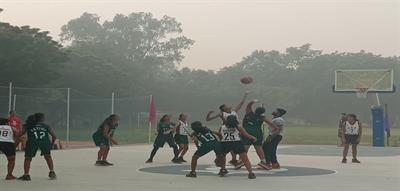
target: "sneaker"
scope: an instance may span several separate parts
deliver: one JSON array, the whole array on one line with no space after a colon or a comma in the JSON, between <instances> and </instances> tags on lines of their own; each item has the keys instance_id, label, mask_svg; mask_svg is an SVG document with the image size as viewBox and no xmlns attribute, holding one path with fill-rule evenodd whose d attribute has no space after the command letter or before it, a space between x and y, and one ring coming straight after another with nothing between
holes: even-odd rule
<instances>
[{"instance_id":1,"label":"sneaker","mask_svg":"<svg viewBox=\"0 0 400 191\"><path fill-rule=\"evenodd\" d=\"M233 169L238 170L245 165L243 161L239 161L235 167L235 168Z\"/></svg>"},{"instance_id":2,"label":"sneaker","mask_svg":"<svg viewBox=\"0 0 400 191\"><path fill-rule=\"evenodd\" d=\"M173 158L171 161L171 162L179 164L180 163L182 162L178 159L180 158Z\"/></svg>"},{"instance_id":3,"label":"sneaker","mask_svg":"<svg viewBox=\"0 0 400 191\"><path fill-rule=\"evenodd\" d=\"M225 169L220 169L219 173L218 174L220 177L224 177L227 173L228 175L228 171Z\"/></svg>"},{"instance_id":4,"label":"sneaker","mask_svg":"<svg viewBox=\"0 0 400 191\"><path fill-rule=\"evenodd\" d=\"M107 161L103 161L103 162L105 165L106 166L113 166L114 164Z\"/></svg>"},{"instance_id":5,"label":"sneaker","mask_svg":"<svg viewBox=\"0 0 400 191\"><path fill-rule=\"evenodd\" d=\"M352 159L352 163L362 163L360 161L356 159Z\"/></svg>"},{"instance_id":6,"label":"sneaker","mask_svg":"<svg viewBox=\"0 0 400 191\"><path fill-rule=\"evenodd\" d=\"M280 169L280 164L278 163L272 163L272 169Z\"/></svg>"},{"instance_id":7,"label":"sneaker","mask_svg":"<svg viewBox=\"0 0 400 191\"><path fill-rule=\"evenodd\" d=\"M232 164L230 165L235 166L239 163L238 162L237 160L232 160L227 163Z\"/></svg>"},{"instance_id":8,"label":"sneaker","mask_svg":"<svg viewBox=\"0 0 400 191\"><path fill-rule=\"evenodd\" d=\"M345 158L343 158L341 162L343 163L347 163L347 159Z\"/></svg>"},{"instance_id":9,"label":"sneaker","mask_svg":"<svg viewBox=\"0 0 400 191\"><path fill-rule=\"evenodd\" d=\"M196 172L191 172L187 174L186 173L186 177L196 178L197 177Z\"/></svg>"},{"instance_id":10,"label":"sneaker","mask_svg":"<svg viewBox=\"0 0 400 191\"><path fill-rule=\"evenodd\" d=\"M50 171L48 176L51 180L55 180L57 177L55 172L54 171Z\"/></svg>"},{"instance_id":11,"label":"sneaker","mask_svg":"<svg viewBox=\"0 0 400 191\"><path fill-rule=\"evenodd\" d=\"M153 163L153 160L152 159L148 159L145 163Z\"/></svg>"},{"instance_id":12,"label":"sneaker","mask_svg":"<svg viewBox=\"0 0 400 191\"><path fill-rule=\"evenodd\" d=\"M261 162L257 164L257 165L266 170L271 170L272 169L272 165L268 163Z\"/></svg>"},{"instance_id":13,"label":"sneaker","mask_svg":"<svg viewBox=\"0 0 400 191\"><path fill-rule=\"evenodd\" d=\"M256 177L254 173L249 173L248 176L249 179L255 179Z\"/></svg>"},{"instance_id":14,"label":"sneaker","mask_svg":"<svg viewBox=\"0 0 400 191\"><path fill-rule=\"evenodd\" d=\"M17 179L15 176L11 175L7 175L5 179L6 180L13 180Z\"/></svg>"},{"instance_id":15,"label":"sneaker","mask_svg":"<svg viewBox=\"0 0 400 191\"><path fill-rule=\"evenodd\" d=\"M181 162L186 163L187 161L182 158L184 157L180 157L177 159Z\"/></svg>"},{"instance_id":16,"label":"sneaker","mask_svg":"<svg viewBox=\"0 0 400 191\"><path fill-rule=\"evenodd\" d=\"M106 163L105 165L104 161L99 160L95 162L95 166L106 166Z\"/></svg>"},{"instance_id":17,"label":"sneaker","mask_svg":"<svg viewBox=\"0 0 400 191\"><path fill-rule=\"evenodd\" d=\"M31 181L31 179L30 175L24 175L20 177L19 176L18 180L27 181Z\"/></svg>"}]
</instances>

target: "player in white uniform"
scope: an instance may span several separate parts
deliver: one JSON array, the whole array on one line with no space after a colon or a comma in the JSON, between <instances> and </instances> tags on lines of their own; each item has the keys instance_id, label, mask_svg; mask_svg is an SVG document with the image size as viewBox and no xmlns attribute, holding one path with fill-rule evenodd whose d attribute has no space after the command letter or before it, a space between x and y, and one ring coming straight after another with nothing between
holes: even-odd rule
<instances>
[{"instance_id":1,"label":"player in white uniform","mask_svg":"<svg viewBox=\"0 0 400 191\"><path fill-rule=\"evenodd\" d=\"M360 162L357 158L357 145L359 144L361 137L362 131L362 127L361 122L356 118L358 117L354 114L348 114L347 121L344 122L342 130L342 141L344 144L342 164L347 162L346 156L347 157L348 152L349 148L349 145L352 145L352 153L353 157L352 162L355 163L360 163Z\"/></svg>"},{"instance_id":2,"label":"player in white uniform","mask_svg":"<svg viewBox=\"0 0 400 191\"><path fill-rule=\"evenodd\" d=\"M283 137L282 134L283 129L285 124L285 121L282 116L286 114L286 110L281 108L278 108L272 113L273 117L272 121L273 126L271 125L268 126L268 136L264 142L263 144L263 148L265 156L266 162L272 169L279 169L280 165L277 158L277 148Z\"/></svg>"},{"instance_id":3,"label":"player in white uniform","mask_svg":"<svg viewBox=\"0 0 400 191\"><path fill-rule=\"evenodd\" d=\"M207 114L206 121L210 121L215 119L220 118L222 122L222 124L225 124L225 122L228 116L233 115L237 117L238 119L238 115L237 113L242 107L247 97L250 92L248 91L246 91L243 97L237 106L233 109L229 106L225 104L223 104L219 107L220 111L220 113L216 114L214 114L214 111L211 111ZM236 167L239 166L243 166L243 163L238 162L235 154L232 151L231 156L232 154L232 160L228 162Z\"/></svg>"},{"instance_id":4,"label":"player in white uniform","mask_svg":"<svg viewBox=\"0 0 400 191\"><path fill-rule=\"evenodd\" d=\"M174 138L174 139L176 143L179 147L179 151L180 155L178 159L181 162L186 162L183 158L186 153L187 153L188 149L188 143L189 145L188 138L188 130L187 115L183 113L182 112L179 116L178 122L174 128L175 133Z\"/></svg>"},{"instance_id":5,"label":"player in white uniform","mask_svg":"<svg viewBox=\"0 0 400 191\"><path fill-rule=\"evenodd\" d=\"M16 149L15 145L14 138L17 137L16 131L17 130L12 128L12 127L8 125L8 119L2 118L0 118L0 151L6 155L8 162L7 168L8 170L6 177L6 180L15 180L16 178L17 177L13 176L13 171L15 166L15 162L16 156L15 158L16 153Z\"/></svg>"},{"instance_id":6,"label":"player in white uniform","mask_svg":"<svg viewBox=\"0 0 400 191\"><path fill-rule=\"evenodd\" d=\"M219 131L222 137L220 141L223 149L223 152L226 154L230 152L232 152L239 155L249 173L248 176L249 179L253 179L257 177L255 175L252 171L252 167L247 155L247 153L244 145L241 140L241 136L239 135L242 135L251 140L255 142L257 140L256 137L252 136L253 135L248 134L244 128L240 126L236 116L232 115L231 115L227 117L224 125L222 125ZM222 176L224 176L224 175L229 172L226 171Z\"/></svg>"}]
</instances>

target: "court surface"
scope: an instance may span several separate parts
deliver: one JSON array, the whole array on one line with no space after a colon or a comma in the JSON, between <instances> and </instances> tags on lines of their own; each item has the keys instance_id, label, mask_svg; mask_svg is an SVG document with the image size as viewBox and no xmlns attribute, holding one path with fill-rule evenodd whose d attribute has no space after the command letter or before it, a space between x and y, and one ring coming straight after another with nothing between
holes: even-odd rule
<instances>
[{"instance_id":1,"label":"court surface","mask_svg":"<svg viewBox=\"0 0 400 191\"><path fill-rule=\"evenodd\" d=\"M270 171L256 170L257 179L249 180L244 170L230 170L230 174L226 177L221 178L216 175L218 169L212 165L213 153L199 160L198 178L187 178L183 175L189 170L189 164L176 165L169 162L172 157L172 149L167 147L160 149L155 158L153 164L145 164L144 162L147 158L152 145L132 145L112 147L109 159L116 166L108 167L96 167L94 164L98 148L91 148L54 151L55 168L59 179L52 181L47 179L48 171L44 159L40 157L33 159L31 174L32 182L6 181L2 178L5 176L6 159L3 155L0 159L0 172L1 176L0 191L42 191L46 190L61 191L93 191L135 191L160 190L164 191L189 190L227 190L231 191L266 190L328 191L347 190L355 191L380 190L390 191L400 189L400 148L381 148L363 147L359 148L361 164L341 164L341 148L333 146L282 145L278 151L282 169ZM16 177L22 174L23 155L20 151L17 156ZM255 153L252 149L249 155L255 165L258 160ZM194 151L193 146L185 159L189 160Z\"/></svg>"}]
</instances>

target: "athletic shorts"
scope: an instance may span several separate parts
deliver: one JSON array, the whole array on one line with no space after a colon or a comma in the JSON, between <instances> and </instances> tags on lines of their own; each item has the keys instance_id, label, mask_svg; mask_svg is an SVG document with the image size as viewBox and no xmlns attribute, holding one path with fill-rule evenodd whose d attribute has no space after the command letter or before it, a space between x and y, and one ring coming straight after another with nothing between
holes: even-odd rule
<instances>
[{"instance_id":1,"label":"athletic shorts","mask_svg":"<svg viewBox=\"0 0 400 191\"><path fill-rule=\"evenodd\" d=\"M101 146L110 146L109 139L108 139L102 135L100 135L95 133L92 137L94 142L96 146L100 147Z\"/></svg>"},{"instance_id":2,"label":"athletic shorts","mask_svg":"<svg viewBox=\"0 0 400 191\"><path fill-rule=\"evenodd\" d=\"M226 154L232 151L232 152L236 154L240 154L246 152L244 145L241 141L232 141L230 142L221 142L222 148L223 148L223 152Z\"/></svg>"},{"instance_id":3,"label":"athletic shorts","mask_svg":"<svg viewBox=\"0 0 400 191\"><path fill-rule=\"evenodd\" d=\"M257 135L259 136L254 136L258 139L256 140L258 141L254 142L251 140L243 136L241 138L242 142L244 145L248 145L261 146L263 141L263 136L261 135Z\"/></svg>"},{"instance_id":4,"label":"athletic shorts","mask_svg":"<svg viewBox=\"0 0 400 191\"><path fill-rule=\"evenodd\" d=\"M36 141L29 141L29 139L26 145L25 152L25 157L31 157L31 158L35 157L38 149L42 150L41 151L41 155L50 155L51 153L51 145L50 141L40 141L42 142Z\"/></svg>"},{"instance_id":5,"label":"athletic shorts","mask_svg":"<svg viewBox=\"0 0 400 191\"><path fill-rule=\"evenodd\" d=\"M0 151L6 155L7 157L11 156L15 156L16 154L16 148L14 143L8 142L0 142Z\"/></svg>"},{"instance_id":6,"label":"athletic shorts","mask_svg":"<svg viewBox=\"0 0 400 191\"><path fill-rule=\"evenodd\" d=\"M200 157L201 157L207 154L212 151L214 151L216 155L220 155L223 154L222 146L221 145L218 141L214 141L214 142L203 144L198 148L194 155Z\"/></svg>"},{"instance_id":7,"label":"athletic shorts","mask_svg":"<svg viewBox=\"0 0 400 191\"><path fill-rule=\"evenodd\" d=\"M358 135L347 135L346 133L345 138L346 144L354 145L358 144L357 139L358 139Z\"/></svg>"},{"instance_id":8,"label":"athletic shorts","mask_svg":"<svg viewBox=\"0 0 400 191\"><path fill-rule=\"evenodd\" d=\"M186 135L175 134L174 139L176 143L176 144L180 145L181 144L187 144L189 143L188 138L188 136Z\"/></svg>"},{"instance_id":9,"label":"athletic shorts","mask_svg":"<svg viewBox=\"0 0 400 191\"><path fill-rule=\"evenodd\" d=\"M174 138L172 134L168 134L166 135L162 134L158 134L154 142L154 146L157 147L163 147L166 142L167 142L170 147L172 147L176 146Z\"/></svg>"}]
</instances>

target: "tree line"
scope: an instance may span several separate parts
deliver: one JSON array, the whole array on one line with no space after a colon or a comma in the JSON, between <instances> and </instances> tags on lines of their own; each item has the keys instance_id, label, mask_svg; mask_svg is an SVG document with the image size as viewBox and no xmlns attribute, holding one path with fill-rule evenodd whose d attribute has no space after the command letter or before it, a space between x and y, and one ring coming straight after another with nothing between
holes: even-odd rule
<instances>
[{"instance_id":1,"label":"tree line","mask_svg":"<svg viewBox=\"0 0 400 191\"><path fill-rule=\"evenodd\" d=\"M10 81L19 86L28 87L69 87L93 95L104 97L115 91L119 96L140 96L152 94L155 98L158 109L166 111L186 111L196 118L203 116L210 110L216 110L221 103L235 104L246 90L253 90L252 97L264 102L269 112L275 107L285 107L288 111L288 119L291 123L300 125L321 124L334 125L338 120L339 114L343 112L356 113L369 121L371 99L356 99L355 94L336 94L331 91L334 80L334 69L394 69L397 84L400 62L400 56L387 57L363 51L355 53L341 52L325 53L319 50L315 50L308 44L288 48L282 52L274 50L256 50L235 63L217 71L185 68L178 67L184 58L183 51L188 51L196 41L182 35L183 27L175 18L167 16L156 18L150 13L135 12L128 15L118 14L110 21L100 22L100 18L97 14L84 13L78 18L73 19L61 27L60 41L56 41L45 31L29 26L15 26L9 23L0 23L0 80L3 85ZM394 124L400 127L400 96L396 93L381 95L382 101L388 104ZM242 75L251 75L255 82L247 86L240 84L239 80ZM148 108L140 108L141 112Z\"/></svg>"}]
</instances>

